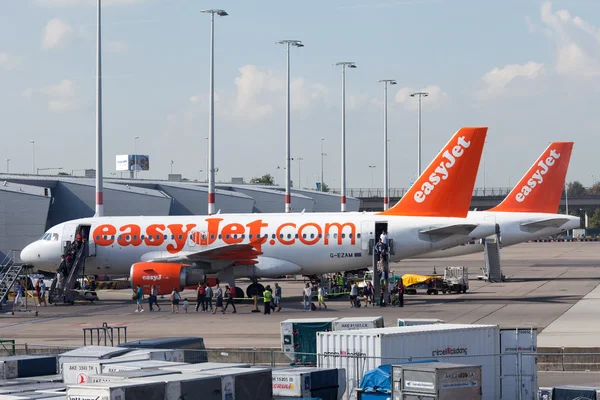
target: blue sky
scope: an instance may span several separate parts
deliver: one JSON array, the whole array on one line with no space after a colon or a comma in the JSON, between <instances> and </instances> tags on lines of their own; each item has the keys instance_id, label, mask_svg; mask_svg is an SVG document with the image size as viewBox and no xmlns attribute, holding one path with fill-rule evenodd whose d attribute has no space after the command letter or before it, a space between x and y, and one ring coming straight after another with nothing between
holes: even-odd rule
<instances>
[{"instance_id":1,"label":"blue sky","mask_svg":"<svg viewBox=\"0 0 600 400\"><path fill-rule=\"evenodd\" d=\"M600 3L593 0L546 1L412 0L247 1L151 0L103 0L104 165L107 176L115 171L115 155L132 153L136 135L138 153L150 155L150 172L141 172L139 178L165 178L174 159L173 171L191 179L205 179L208 121L209 16L198 11L205 8L223 7L230 15L216 20L216 164L219 180L272 173L280 183L285 157L285 48L274 43L282 39L301 39L306 47L292 50L292 157L302 157L300 173L303 187L313 187L320 172L320 138L325 138L325 182L339 188L341 111L341 72L333 64L339 61L355 61L359 68L347 71L347 139L348 187L383 187L382 131L383 89L378 79L396 79L399 84L390 88L388 100L392 187L406 187L416 174L416 100L407 96L412 90L425 89L432 95L423 101L423 162L425 166L461 125L489 125L486 153L486 187L508 186L525 172L550 141L576 141L568 176L590 185L599 171L593 167L600 144L597 92L600 88ZM73 169L94 168L95 100L95 0L22 0L0 2L0 99L3 139L0 159L10 158L10 171L28 173L32 170L32 146L28 141L35 140L35 167ZM292 162L292 180L298 180L298 162ZM374 183L368 165L376 165ZM481 167L477 186L484 184Z\"/></svg>"}]
</instances>

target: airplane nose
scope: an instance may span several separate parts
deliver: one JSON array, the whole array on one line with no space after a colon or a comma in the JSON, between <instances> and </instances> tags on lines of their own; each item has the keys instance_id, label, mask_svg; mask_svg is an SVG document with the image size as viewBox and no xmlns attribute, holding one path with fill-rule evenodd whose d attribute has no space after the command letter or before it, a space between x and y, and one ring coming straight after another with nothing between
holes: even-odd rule
<instances>
[{"instance_id":1,"label":"airplane nose","mask_svg":"<svg viewBox=\"0 0 600 400\"><path fill-rule=\"evenodd\" d=\"M35 249L35 243L34 245L33 243L28 245L21 251L20 256L22 262L26 264L31 264L35 262L38 256Z\"/></svg>"}]
</instances>

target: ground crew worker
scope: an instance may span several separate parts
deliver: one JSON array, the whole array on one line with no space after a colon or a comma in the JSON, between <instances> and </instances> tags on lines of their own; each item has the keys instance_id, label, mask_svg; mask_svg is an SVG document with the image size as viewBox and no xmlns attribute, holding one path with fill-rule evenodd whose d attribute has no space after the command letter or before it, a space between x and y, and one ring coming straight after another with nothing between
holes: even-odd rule
<instances>
[{"instance_id":1,"label":"ground crew worker","mask_svg":"<svg viewBox=\"0 0 600 400\"><path fill-rule=\"evenodd\" d=\"M270 316L271 306L272 294L270 285L267 285L263 294L264 300L264 315L269 314Z\"/></svg>"},{"instance_id":2,"label":"ground crew worker","mask_svg":"<svg viewBox=\"0 0 600 400\"><path fill-rule=\"evenodd\" d=\"M339 286L339 290L342 291L343 291L344 287L344 281L343 276L341 273L337 275L337 285Z\"/></svg>"}]
</instances>

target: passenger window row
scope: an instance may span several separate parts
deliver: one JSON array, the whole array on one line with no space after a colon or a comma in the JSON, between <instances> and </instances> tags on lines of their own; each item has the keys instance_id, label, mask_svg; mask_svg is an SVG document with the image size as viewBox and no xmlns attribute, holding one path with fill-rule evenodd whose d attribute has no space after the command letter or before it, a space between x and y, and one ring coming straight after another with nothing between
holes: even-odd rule
<instances>
[{"instance_id":1,"label":"passenger window row","mask_svg":"<svg viewBox=\"0 0 600 400\"><path fill-rule=\"evenodd\" d=\"M156 236L148 235L141 235L139 239L143 240L148 239L149 241L162 239L167 240L169 239L169 235L154 235ZM48 233L43 236L41 240L58 240L58 233L50 234ZM302 235L303 239L313 239L318 236L319 240L324 236L321 234L315 235L314 233ZM229 240L232 236L234 240L238 238L244 239L247 238L245 234L240 235L236 234L232 235L228 234L224 237ZM107 240L115 240L115 235L110 236L106 235L101 236L97 234L96 239L97 241L102 239ZM118 235L116 240L131 240L131 235ZM279 238L283 239L284 238L291 239L293 234L280 234ZM347 237L352 240L353 234L342 233L341 238L344 239ZM326 238L331 238L338 239L338 234L336 233L332 235L328 234L325 235ZM217 239L221 240L223 239L223 235L219 234ZM247 239L252 240L253 239L253 235L249 234ZM202 239L207 239L207 235L202 233ZM215 235L211 233L211 240L215 240ZM356 234L356 238L360 239L361 235L360 233ZM138 236L133 234L133 240L137 240ZM171 235L170 239L175 241L175 235ZM269 234L265 234L260 237L268 238ZM271 234L272 239L276 239L276 234ZM299 238L299 234L294 234L295 239ZM180 240L184 237L178 234L178 239ZM191 241L193 238L193 234L188 237ZM254 237L259 238L259 234Z\"/></svg>"}]
</instances>

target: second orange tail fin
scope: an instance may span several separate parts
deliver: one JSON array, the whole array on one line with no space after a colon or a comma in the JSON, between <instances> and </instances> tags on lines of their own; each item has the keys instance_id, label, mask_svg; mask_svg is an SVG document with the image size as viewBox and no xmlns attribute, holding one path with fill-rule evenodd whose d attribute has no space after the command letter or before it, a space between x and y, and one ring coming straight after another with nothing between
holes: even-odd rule
<instances>
[{"instance_id":1,"label":"second orange tail fin","mask_svg":"<svg viewBox=\"0 0 600 400\"><path fill-rule=\"evenodd\" d=\"M466 217L470 205L478 169L488 128L484 127L465 127L458 130L455 134L413 185L396 205L380 214L384 215L415 216Z\"/></svg>"},{"instance_id":2,"label":"second orange tail fin","mask_svg":"<svg viewBox=\"0 0 600 400\"><path fill-rule=\"evenodd\" d=\"M501 203L488 211L509 212L524 212L557 213L565 183L566 175L572 151L573 142L552 142L529 170Z\"/></svg>"}]
</instances>

